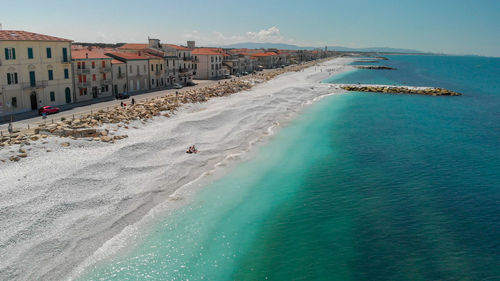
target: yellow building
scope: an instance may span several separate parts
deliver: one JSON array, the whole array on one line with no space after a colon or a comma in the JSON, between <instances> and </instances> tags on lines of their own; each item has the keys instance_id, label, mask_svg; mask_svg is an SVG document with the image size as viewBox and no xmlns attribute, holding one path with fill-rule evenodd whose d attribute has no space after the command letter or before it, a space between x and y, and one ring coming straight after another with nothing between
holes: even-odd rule
<instances>
[{"instance_id":1,"label":"yellow building","mask_svg":"<svg viewBox=\"0 0 500 281\"><path fill-rule=\"evenodd\" d=\"M24 31L0 30L0 111L0 115L4 115L35 110L48 105L54 106L73 102L73 80L71 68L71 40L65 39Z\"/></svg>"}]
</instances>

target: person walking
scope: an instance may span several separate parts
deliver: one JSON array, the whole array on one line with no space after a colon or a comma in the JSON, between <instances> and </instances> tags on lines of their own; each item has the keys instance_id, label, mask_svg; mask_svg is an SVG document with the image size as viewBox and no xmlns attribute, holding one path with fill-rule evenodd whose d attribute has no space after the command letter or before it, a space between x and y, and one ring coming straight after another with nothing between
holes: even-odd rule
<instances>
[{"instance_id":1,"label":"person walking","mask_svg":"<svg viewBox=\"0 0 500 281\"><path fill-rule=\"evenodd\" d=\"M131 101L132 105L135 105L135 99L133 97Z\"/></svg>"}]
</instances>

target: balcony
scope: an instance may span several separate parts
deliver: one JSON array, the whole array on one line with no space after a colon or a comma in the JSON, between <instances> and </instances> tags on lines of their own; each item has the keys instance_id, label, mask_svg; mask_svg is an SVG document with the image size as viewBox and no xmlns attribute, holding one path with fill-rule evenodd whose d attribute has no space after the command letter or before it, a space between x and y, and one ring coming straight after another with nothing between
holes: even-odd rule
<instances>
[{"instance_id":1,"label":"balcony","mask_svg":"<svg viewBox=\"0 0 500 281\"><path fill-rule=\"evenodd\" d=\"M198 59L194 59L196 58L192 56L190 57L183 57L183 60L186 61L190 61L196 63L200 61Z\"/></svg>"},{"instance_id":2,"label":"balcony","mask_svg":"<svg viewBox=\"0 0 500 281\"><path fill-rule=\"evenodd\" d=\"M90 69L83 69L79 68L81 69L77 69L77 74L90 74Z\"/></svg>"},{"instance_id":3,"label":"balcony","mask_svg":"<svg viewBox=\"0 0 500 281\"><path fill-rule=\"evenodd\" d=\"M89 81L85 82L78 82L78 84L77 82L78 86L83 87L89 87L91 86L91 82Z\"/></svg>"},{"instance_id":4,"label":"balcony","mask_svg":"<svg viewBox=\"0 0 500 281\"><path fill-rule=\"evenodd\" d=\"M36 81L36 83L27 82L25 83L21 83L22 88L23 90L30 89L44 88L47 87L48 83L47 79L42 81Z\"/></svg>"},{"instance_id":5,"label":"balcony","mask_svg":"<svg viewBox=\"0 0 500 281\"><path fill-rule=\"evenodd\" d=\"M101 80L100 83L102 85L108 85L112 84L112 80L108 78L104 80Z\"/></svg>"},{"instance_id":6,"label":"balcony","mask_svg":"<svg viewBox=\"0 0 500 281\"><path fill-rule=\"evenodd\" d=\"M111 67L101 67L100 70L102 72L111 72Z\"/></svg>"}]
</instances>

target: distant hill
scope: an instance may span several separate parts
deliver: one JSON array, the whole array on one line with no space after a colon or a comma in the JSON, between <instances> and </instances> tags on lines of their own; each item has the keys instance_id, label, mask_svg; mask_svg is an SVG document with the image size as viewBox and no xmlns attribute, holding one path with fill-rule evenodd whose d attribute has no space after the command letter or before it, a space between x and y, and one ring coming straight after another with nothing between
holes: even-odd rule
<instances>
[{"instance_id":1,"label":"distant hill","mask_svg":"<svg viewBox=\"0 0 500 281\"><path fill-rule=\"evenodd\" d=\"M251 49L270 48L282 49L295 50L305 50L324 49L324 47L317 47L299 46L290 44L276 43L264 43L247 42L243 43L239 43L221 46L218 47L229 48L247 48ZM417 50L408 49L404 49L384 47L358 48L351 48L339 46L328 46L328 50L340 51L345 52L377 52L400 53L424 53Z\"/></svg>"}]
</instances>

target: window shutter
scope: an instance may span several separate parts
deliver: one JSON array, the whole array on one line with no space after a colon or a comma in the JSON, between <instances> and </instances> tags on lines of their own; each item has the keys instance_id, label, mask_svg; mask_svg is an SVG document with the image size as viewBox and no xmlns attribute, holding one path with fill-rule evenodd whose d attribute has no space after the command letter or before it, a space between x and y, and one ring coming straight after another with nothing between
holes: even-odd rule
<instances>
[{"instance_id":1,"label":"window shutter","mask_svg":"<svg viewBox=\"0 0 500 281\"><path fill-rule=\"evenodd\" d=\"M5 59L8 60L9 60L9 49L7 48L5 48Z\"/></svg>"},{"instance_id":2,"label":"window shutter","mask_svg":"<svg viewBox=\"0 0 500 281\"><path fill-rule=\"evenodd\" d=\"M17 73L18 72L14 73L14 76L15 84L18 84L18 77Z\"/></svg>"},{"instance_id":3,"label":"window shutter","mask_svg":"<svg viewBox=\"0 0 500 281\"><path fill-rule=\"evenodd\" d=\"M7 73L7 81L10 86L11 83L11 78L10 73Z\"/></svg>"},{"instance_id":4,"label":"window shutter","mask_svg":"<svg viewBox=\"0 0 500 281\"><path fill-rule=\"evenodd\" d=\"M15 48L12 48L12 59L15 60L16 59Z\"/></svg>"}]
</instances>

